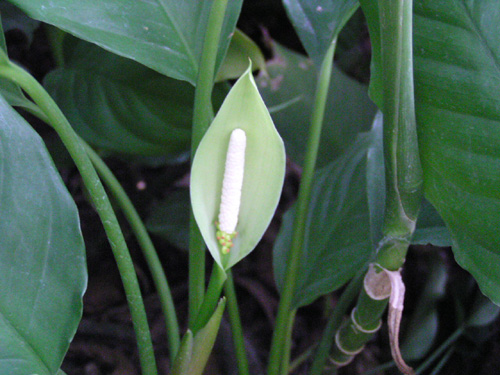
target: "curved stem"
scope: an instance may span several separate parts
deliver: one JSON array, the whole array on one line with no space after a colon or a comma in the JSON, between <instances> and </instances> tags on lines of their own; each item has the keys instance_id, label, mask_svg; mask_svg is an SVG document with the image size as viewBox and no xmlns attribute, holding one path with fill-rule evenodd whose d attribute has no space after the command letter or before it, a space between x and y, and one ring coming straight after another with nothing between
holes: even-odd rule
<instances>
[{"instance_id":1,"label":"curved stem","mask_svg":"<svg viewBox=\"0 0 500 375\"><path fill-rule=\"evenodd\" d=\"M284 287L282 292L277 316L276 327L273 336L268 371L268 375L278 375L280 366L290 321L292 303L302 254L306 220L309 204L314 172L319 145L324 113L331 76L336 40L330 46L323 61L318 79L307 148L297 204L292 241L285 274Z\"/></svg>"},{"instance_id":2,"label":"curved stem","mask_svg":"<svg viewBox=\"0 0 500 375\"><path fill-rule=\"evenodd\" d=\"M112 172L94 150L82 140L81 140L91 160L102 179L118 203L131 227L135 235L142 250L150 271L159 296L161 306L166 321L167 335L170 353L170 357L174 359L180 344L180 339L179 328L173 300L166 276L155 248L142 220L130 199L121 185Z\"/></svg>"},{"instance_id":3,"label":"curved stem","mask_svg":"<svg viewBox=\"0 0 500 375\"><path fill-rule=\"evenodd\" d=\"M156 375L157 371L152 343L144 305L133 263L120 227L104 188L87 154L78 137L65 117L53 100L39 83L28 73L21 68L11 63L0 66L0 76L4 77L15 82L27 93L46 115L49 122L58 134L74 161L80 173L105 230L118 267L129 306L136 335L141 365L144 375Z\"/></svg>"},{"instance_id":4,"label":"curved stem","mask_svg":"<svg viewBox=\"0 0 500 375\"><path fill-rule=\"evenodd\" d=\"M213 110L212 108L211 97L214 81L216 59L223 22L228 0L214 0L209 16L199 69L195 94L191 147L191 160L192 160L199 144L209 125L211 120ZM190 220L189 265L189 326L194 325L194 320L198 315L204 296L205 268L205 244L191 211Z\"/></svg>"},{"instance_id":5,"label":"curved stem","mask_svg":"<svg viewBox=\"0 0 500 375\"><path fill-rule=\"evenodd\" d=\"M232 334L237 362L239 375L250 375L249 366L246 351L242 326L238 306L235 288L231 270L226 271L227 279L224 285L224 292L227 299L227 310L229 315L229 319L231 324Z\"/></svg>"}]
</instances>

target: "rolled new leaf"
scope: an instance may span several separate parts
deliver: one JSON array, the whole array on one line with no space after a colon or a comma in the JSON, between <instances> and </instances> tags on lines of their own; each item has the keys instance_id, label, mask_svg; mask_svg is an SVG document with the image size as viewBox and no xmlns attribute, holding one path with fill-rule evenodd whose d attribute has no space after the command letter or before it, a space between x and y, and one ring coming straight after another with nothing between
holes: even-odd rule
<instances>
[{"instance_id":1,"label":"rolled new leaf","mask_svg":"<svg viewBox=\"0 0 500 375\"><path fill-rule=\"evenodd\" d=\"M249 67L233 87L229 93L209 129L203 138L196 152L192 165L190 193L194 216L210 252L215 260L222 269L228 269L252 251L262 237L272 218L279 200L283 184L285 169L285 152L283 142L276 130L269 113L258 91ZM231 238L232 246L224 251L217 237L223 183L230 138L234 129L241 129L246 137L246 146L244 151L243 178L239 209L237 213L237 221L234 230L238 235Z\"/></svg>"}]
</instances>

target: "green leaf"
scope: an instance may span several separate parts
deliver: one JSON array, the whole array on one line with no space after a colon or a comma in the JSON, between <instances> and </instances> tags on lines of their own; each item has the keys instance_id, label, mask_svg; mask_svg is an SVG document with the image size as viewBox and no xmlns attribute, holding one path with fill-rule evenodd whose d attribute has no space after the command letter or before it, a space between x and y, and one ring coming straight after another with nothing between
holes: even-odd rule
<instances>
[{"instance_id":1,"label":"green leaf","mask_svg":"<svg viewBox=\"0 0 500 375\"><path fill-rule=\"evenodd\" d=\"M467 320L467 326L472 327L479 327L486 326L492 323L496 320L500 313L500 307L490 302L488 299L481 295L477 295L476 299L472 308L472 310Z\"/></svg>"},{"instance_id":2,"label":"green leaf","mask_svg":"<svg viewBox=\"0 0 500 375\"><path fill-rule=\"evenodd\" d=\"M319 69L329 46L338 35L343 27L358 7L359 5L358 0L321 0L317 1L303 0L282 0L294 27L305 49L314 62L318 69Z\"/></svg>"},{"instance_id":3,"label":"green leaf","mask_svg":"<svg viewBox=\"0 0 500 375\"><path fill-rule=\"evenodd\" d=\"M248 36L238 29L235 29L226 55L217 75L216 80L218 82L226 80L239 78L246 70L250 59L252 63L253 70L265 70L266 66L265 59L261 50Z\"/></svg>"},{"instance_id":4,"label":"green leaf","mask_svg":"<svg viewBox=\"0 0 500 375\"><path fill-rule=\"evenodd\" d=\"M249 67L243 76L234 85L202 140L196 152L193 162L191 174L191 200L194 216L204 239L213 257L222 269L228 269L253 250L266 230L273 216L280 197L285 171L285 152L283 143L260 96ZM236 230L239 234L233 241L234 245L229 254L222 258L219 244L216 238L216 228L215 223L218 219L224 169L229 140L232 130L239 128L246 132L246 142L245 163L241 202Z\"/></svg>"},{"instance_id":5,"label":"green leaf","mask_svg":"<svg viewBox=\"0 0 500 375\"><path fill-rule=\"evenodd\" d=\"M63 49L65 60L64 66L50 73L45 80L45 86L78 133L86 140L94 146L121 153L150 156L157 155L176 156L189 150L190 142L194 88L188 83L168 78L131 60L120 57L89 43L66 36ZM217 85L214 93L216 102L221 103L226 90L224 85Z\"/></svg>"},{"instance_id":6,"label":"green leaf","mask_svg":"<svg viewBox=\"0 0 500 375\"><path fill-rule=\"evenodd\" d=\"M0 93L7 101L10 105L15 106L23 107L27 109L34 109L37 107L33 103L26 98L18 85L13 82L9 80L4 78L0 78ZM8 60L6 44L4 35L2 25L6 21L2 17L0 24L0 61L4 62ZM4 7L8 9L12 6L8 5L3 5L0 10ZM5 3L0 3L1 4L7 4ZM0 12L2 15L4 13Z\"/></svg>"},{"instance_id":7,"label":"green leaf","mask_svg":"<svg viewBox=\"0 0 500 375\"><path fill-rule=\"evenodd\" d=\"M224 297L219 303L214 313L208 322L194 337L190 330L187 331L181 343L181 345L173 365L172 370L172 375L201 375L211 352L219 329L225 305Z\"/></svg>"},{"instance_id":8,"label":"green leaf","mask_svg":"<svg viewBox=\"0 0 500 375\"><path fill-rule=\"evenodd\" d=\"M273 59L268 62L267 67L268 75L260 74L257 80L259 88L277 127L285 142L288 156L300 164L304 160L305 148L314 100L317 71L312 68L311 60L304 56L288 50L277 43L273 43ZM321 140L317 163L318 168L324 166L343 153L354 140L360 131L368 131L372 123L376 108L368 97L366 87L343 74L340 70L334 67L332 73L329 94L327 101Z\"/></svg>"},{"instance_id":9,"label":"green leaf","mask_svg":"<svg viewBox=\"0 0 500 375\"><path fill-rule=\"evenodd\" d=\"M442 256L437 252L428 252L421 255L426 264L429 268L429 271L422 275L425 279L425 284L419 296L416 304L416 308L407 322L404 339L401 348L405 360L415 360L423 358L431 348L437 335L439 319L438 314L438 304L445 295L448 276L446 265Z\"/></svg>"},{"instance_id":10,"label":"green leaf","mask_svg":"<svg viewBox=\"0 0 500 375\"><path fill-rule=\"evenodd\" d=\"M189 217L190 213L189 202L189 194L187 190L180 190L172 193L164 200L153 205L151 212L146 222L147 229L151 232L162 237L180 249L188 249L189 245Z\"/></svg>"},{"instance_id":11,"label":"green leaf","mask_svg":"<svg viewBox=\"0 0 500 375\"><path fill-rule=\"evenodd\" d=\"M76 207L56 170L40 138L22 118L0 96L0 202L2 217L0 224L0 301L0 374L27 374L52 375L57 372L80 320L82 309L82 296L85 290L87 280L84 247Z\"/></svg>"},{"instance_id":12,"label":"green leaf","mask_svg":"<svg viewBox=\"0 0 500 375\"><path fill-rule=\"evenodd\" d=\"M112 52L134 60L168 76L195 84L208 17L213 0L199 1L157 0L146 1L96 0L9 0L33 18L51 24L80 38L96 44ZM234 30L241 8L242 0L228 1L217 59L217 67L220 66L230 41L230 35Z\"/></svg>"},{"instance_id":13,"label":"green leaf","mask_svg":"<svg viewBox=\"0 0 500 375\"><path fill-rule=\"evenodd\" d=\"M383 84L382 67L381 40L379 20L378 2L370 0L359 0L363 12L367 21L368 29L369 27L370 40L372 47L372 57L370 73L370 84L369 89L370 97L377 105L381 110L383 107L383 97L382 99Z\"/></svg>"},{"instance_id":14,"label":"green leaf","mask_svg":"<svg viewBox=\"0 0 500 375\"><path fill-rule=\"evenodd\" d=\"M437 210L449 229L457 262L475 277L483 293L500 305L500 188L500 90L500 64L500 20L497 1L491 0L469 1L458 2L438 1L416 1L414 12L415 89L421 158L424 171L424 187L427 198Z\"/></svg>"},{"instance_id":15,"label":"green leaf","mask_svg":"<svg viewBox=\"0 0 500 375\"><path fill-rule=\"evenodd\" d=\"M435 246L447 247L451 247L452 245L450 234L445 224L433 206L424 198L420 211L415 232L411 242L413 244L420 244L422 245L431 244Z\"/></svg>"},{"instance_id":16,"label":"green leaf","mask_svg":"<svg viewBox=\"0 0 500 375\"><path fill-rule=\"evenodd\" d=\"M367 162L372 154L382 147L381 137L382 127L381 121L375 121L372 132L360 134L345 154L316 172L312 190L310 206L307 218L302 262L298 273L299 277L293 303L295 308L308 304L320 296L337 289L343 285L370 259L374 246L371 229L372 217L376 217L382 213L377 205L369 205ZM278 288L282 288L286 262L290 245L293 226L293 209L285 214L282 226L274 247L274 265L275 277ZM369 186L374 189L379 189L373 181ZM383 164L379 164L377 169L383 170ZM376 169L373 164L370 169Z\"/></svg>"},{"instance_id":17,"label":"green leaf","mask_svg":"<svg viewBox=\"0 0 500 375\"><path fill-rule=\"evenodd\" d=\"M2 25L5 32L12 30L21 30L25 34L27 38L29 43L31 43L33 39L33 35L35 30L40 26L40 22L39 22L28 17L17 8L7 1L3 0L0 3L0 13L2 17Z\"/></svg>"}]
</instances>

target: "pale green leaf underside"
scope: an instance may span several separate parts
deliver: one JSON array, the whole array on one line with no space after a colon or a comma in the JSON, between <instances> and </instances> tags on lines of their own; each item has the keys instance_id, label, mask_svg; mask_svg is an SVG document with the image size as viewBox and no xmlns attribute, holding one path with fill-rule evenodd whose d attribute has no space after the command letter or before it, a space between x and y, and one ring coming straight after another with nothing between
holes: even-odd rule
<instances>
[{"instance_id":1,"label":"pale green leaf underside","mask_svg":"<svg viewBox=\"0 0 500 375\"><path fill-rule=\"evenodd\" d=\"M0 332L0 374L27 374L52 375L57 372L81 317L82 298L86 285L86 269L83 239L81 235L76 207L59 176L40 138L22 118L0 96L0 204L2 216L0 223Z\"/></svg>"},{"instance_id":2,"label":"pale green leaf underside","mask_svg":"<svg viewBox=\"0 0 500 375\"><path fill-rule=\"evenodd\" d=\"M500 303L500 172L500 41L500 9L496 0L454 1L418 1L415 5L415 38L414 42L417 116L422 164L424 169L424 185L427 198L435 206L449 228L457 261L475 277L484 293L496 303Z\"/></svg>"},{"instance_id":3,"label":"pale green leaf underside","mask_svg":"<svg viewBox=\"0 0 500 375\"><path fill-rule=\"evenodd\" d=\"M243 76L238 80L231 90L198 148L192 166L190 195L195 218L209 250L216 261L223 269L228 269L254 249L267 228L272 218L280 196L284 178L285 166L285 153L283 143L274 126L268 111L259 94L250 70L247 70ZM216 231L215 222L218 216L227 148L231 131L237 128L243 129L246 133L247 141L245 156L245 167L238 224L236 228L238 235L234 240L234 246L227 257L222 261L218 243L215 237Z\"/></svg>"}]
</instances>

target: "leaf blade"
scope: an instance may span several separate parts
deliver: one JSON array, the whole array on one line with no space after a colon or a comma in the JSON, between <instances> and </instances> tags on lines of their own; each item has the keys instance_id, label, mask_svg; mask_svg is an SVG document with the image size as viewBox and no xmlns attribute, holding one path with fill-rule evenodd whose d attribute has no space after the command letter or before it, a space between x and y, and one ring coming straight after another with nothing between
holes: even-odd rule
<instances>
[{"instance_id":1,"label":"leaf blade","mask_svg":"<svg viewBox=\"0 0 500 375\"><path fill-rule=\"evenodd\" d=\"M209 13L213 0L205 1L187 1L161 0L124 2L120 0L40 0L35 2L30 0L10 0L16 5L33 18L53 25L83 39L99 45L111 52L134 60L170 77L195 84L204 35ZM243 0L229 1L223 28L220 46L217 58L217 67L221 64L230 41L229 36L234 30Z\"/></svg>"},{"instance_id":2,"label":"leaf blade","mask_svg":"<svg viewBox=\"0 0 500 375\"><path fill-rule=\"evenodd\" d=\"M8 374L27 373L52 374L56 373L78 325L82 311L82 298L87 282L84 248L76 207L60 178L40 138L12 108L0 96L0 182L0 203L4 220L0 221L0 246L3 250L0 254L0 287L3 292L0 297L0 352L8 354L0 360L0 372ZM19 364L21 372L15 372ZM8 359L16 359L14 364Z\"/></svg>"}]
</instances>

